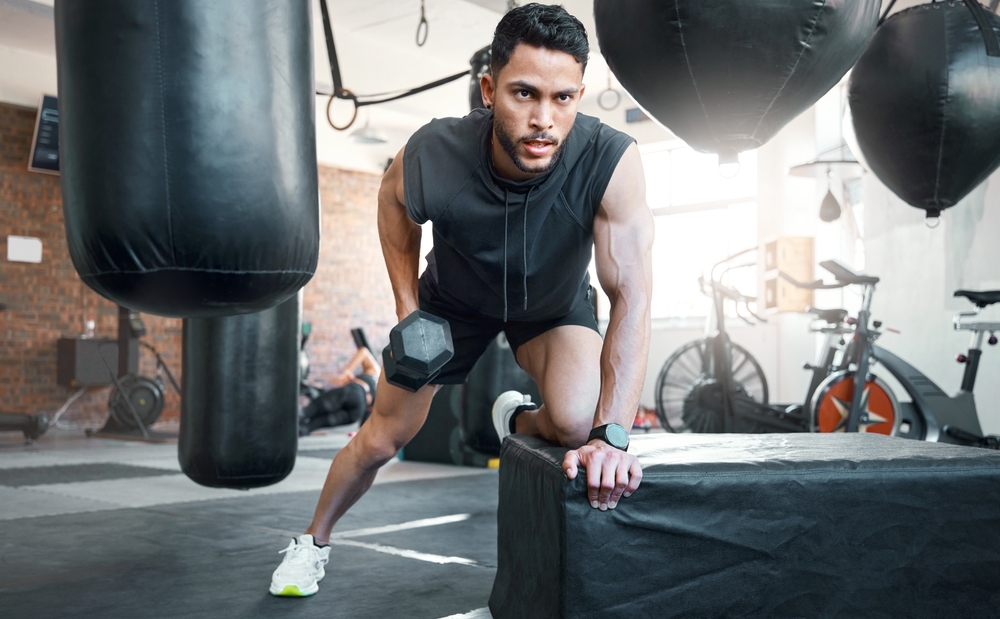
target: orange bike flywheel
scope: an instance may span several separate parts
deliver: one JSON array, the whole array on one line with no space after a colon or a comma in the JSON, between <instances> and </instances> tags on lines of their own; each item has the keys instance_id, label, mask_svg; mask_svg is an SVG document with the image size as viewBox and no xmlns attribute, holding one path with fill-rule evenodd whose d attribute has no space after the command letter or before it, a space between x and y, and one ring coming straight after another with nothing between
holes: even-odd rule
<instances>
[{"instance_id":1,"label":"orange bike flywheel","mask_svg":"<svg viewBox=\"0 0 1000 619\"><path fill-rule=\"evenodd\" d=\"M812 420L813 431L822 432L845 432L854 390L854 372L842 372L831 376L818 388L814 402ZM899 406L889 387L874 375L865 384L865 393L862 400L862 415L857 431L889 435L897 434Z\"/></svg>"}]
</instances>

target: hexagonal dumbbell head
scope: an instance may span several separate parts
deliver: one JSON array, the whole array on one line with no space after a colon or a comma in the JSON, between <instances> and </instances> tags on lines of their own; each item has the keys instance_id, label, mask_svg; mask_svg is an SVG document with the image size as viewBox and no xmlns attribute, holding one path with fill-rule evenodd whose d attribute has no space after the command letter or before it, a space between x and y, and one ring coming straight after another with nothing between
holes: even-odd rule
<instances>
[{"instance_id":1,"label":"hexagonal dumbbell head","mask_svg":"<svg viewBox=\"0 0 1000 619\"><path fill-rule=\"evenodd\" d=\"M391 347L387 345L384 349L382 354L383 362L383 373L388 383L412 392L416 392L421 388L428 383L432 376L424 374L417 373L397 365L391 353Z\"/></svg>"},{"instance_id":2,"label":"hexagonal dumbbell head","mask_svg":"<svg viewBox=\"0 0 1000 619\"><path fill-rule=\"evenodd\" d=\"M437 372L455 353L448 321L423 311L417 309L390 331L390 345L396 365L424 375L431 375Z\"/></svg>"}]
</instances>

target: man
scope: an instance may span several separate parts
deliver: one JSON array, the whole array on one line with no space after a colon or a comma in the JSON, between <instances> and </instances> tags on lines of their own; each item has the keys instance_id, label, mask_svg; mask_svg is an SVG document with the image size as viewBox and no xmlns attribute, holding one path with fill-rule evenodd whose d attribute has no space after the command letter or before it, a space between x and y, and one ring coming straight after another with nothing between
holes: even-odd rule
<instances>
[{"instance_id":1,"label":"man","mask_svg":"<svg viewBox=\"0 0 1000 619\"><path fill-rule=\"evenodd\" d=\"M589 500L594 509L609 510L639 487L641 468L625 447L646 371L650 322L652 218L645 201L645 185L639 153L631 138L577 112L589 47L584 26L560 7L531 4L511 10L498 24L492 46L491 74L481 78L482 97L489 110L476 110L464 118L436 120L417 131L386 172L379 192L378 227L400 321L419 308L449 320L456 353L431 384L413 394L380 380L378 401L368 422L333 461L310 528L285 549L285 560L274 573L270 591L276 595L312 595L318 588L329 553L327 543L333 526L371 485L379 467L391 459L421 428L438 384L460 383L499 331L505 331L519 364L536 380L545 404L537 408L516 392L504 393L494 406L494 421L501 439L512 431L535 434L570 448L562 466L571 480L585 467ZM603 342L590 306L588 267L594 250L599 281L611 300L610 322ZM433 221L434 246L424 275L417 280L421 222Z\"/></svg>"}]
</instances>

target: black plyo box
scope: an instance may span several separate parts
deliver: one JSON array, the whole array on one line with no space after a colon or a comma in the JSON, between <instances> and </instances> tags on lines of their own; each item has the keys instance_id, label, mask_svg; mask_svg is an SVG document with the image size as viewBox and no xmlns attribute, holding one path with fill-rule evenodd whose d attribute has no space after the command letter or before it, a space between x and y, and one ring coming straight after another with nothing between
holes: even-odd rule
<instances>
[{"instance_id":1,"label":"black plyo box","mask_svg":"<svg viewBox=\"0 0 1000 619\"><path fill-rule=\"evenodd\" d=\"M566 450L532 437L514 435L504 442L501 454L498 524L498 570L489 606L496 619L617 617L750 618L996 618L1000 604L1000 452L872 435L766 435L665 435L634 437L630 451L638 455L645 471L639 492L605 513L591 508L586 501L585 474L570 482L560 467Z\"/></svg>"}]
</instances>

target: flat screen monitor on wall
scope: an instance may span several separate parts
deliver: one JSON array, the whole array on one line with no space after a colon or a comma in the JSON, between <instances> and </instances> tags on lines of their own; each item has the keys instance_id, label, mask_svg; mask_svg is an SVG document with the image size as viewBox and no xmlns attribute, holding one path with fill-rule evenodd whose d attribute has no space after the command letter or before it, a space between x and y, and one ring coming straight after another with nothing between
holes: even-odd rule
<instances>
[{"instance_id":1,"label":"flat screen monitor on wall","mask_svg":"<svg viewBox=\"0 0 1000 619\"><path fill-rule=\"evenodd\" d=\"M28 166L30 171L54 174L59 174L58 142L59 138L58 123L59 119L58 114L57 98L49 95L43 95L39 106Z\"/></svg>"}]
</instances>

